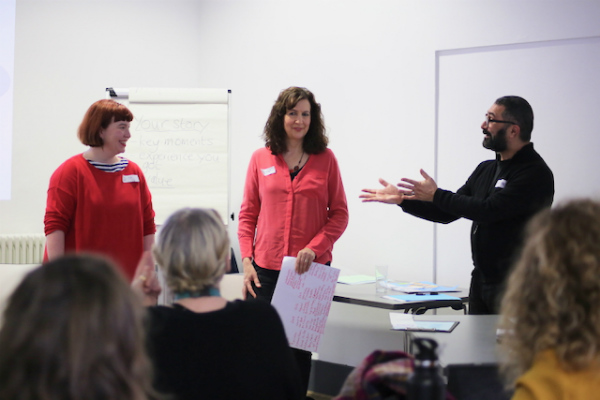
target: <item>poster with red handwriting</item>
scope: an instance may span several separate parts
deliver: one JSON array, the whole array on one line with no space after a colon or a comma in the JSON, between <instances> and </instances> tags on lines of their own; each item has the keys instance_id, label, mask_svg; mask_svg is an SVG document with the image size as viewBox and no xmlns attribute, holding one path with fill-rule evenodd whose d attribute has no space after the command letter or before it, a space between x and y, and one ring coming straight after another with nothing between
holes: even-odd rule
<instances>
[{"instance_id":1,"label":"poster with red handwriting","mask_svg":"<svg viewBox=\"0 0 600 400\"><path fill-rule=\"evenodd\" d=\"M323 264L313 263L308 272L300 275L295 272L295 257L284 257L281 270L271 303L277 310L283 323L290 346L296 348L314 352L318 351L319 344L324 331L340 270Z\"/></svg>"}]
</instances>

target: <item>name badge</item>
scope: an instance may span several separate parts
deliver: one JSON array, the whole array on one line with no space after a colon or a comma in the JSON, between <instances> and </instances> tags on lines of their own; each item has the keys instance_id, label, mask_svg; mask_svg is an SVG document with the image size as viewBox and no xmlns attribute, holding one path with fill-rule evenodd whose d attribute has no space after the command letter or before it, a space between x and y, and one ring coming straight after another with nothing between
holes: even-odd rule
<instances>
[{"instance_id":1,"label":"name badge","mask_svg":"<svg viewBox=\"0 0 600 400\"><path fill-rule=\"evenodd\" d=\"M123 183L126 183L139 182L139 176L137 175L123 175L122 178Z\"/></svg>"},{"instance_id":2,"label":"name badge","mask_svg":"<svg viewBox=\"0 0 600 400\"><path fill-rule=\"evenodd\" d=\"M502 179L498 180L495 186L497 188L504 188L506 185L507 181L505 179Z\"/></svg>"},{"instance_id":3,"label":"name badge","mask_svg":"<svg viewBox=\"0 0 600 400\"><path fill-rule=\"evenodd\" d=\"M264 169L261 169L261 173L262 172L264 176L267 176L275 173L276 171L274 166Z\"/></svg>"}]
</instances>

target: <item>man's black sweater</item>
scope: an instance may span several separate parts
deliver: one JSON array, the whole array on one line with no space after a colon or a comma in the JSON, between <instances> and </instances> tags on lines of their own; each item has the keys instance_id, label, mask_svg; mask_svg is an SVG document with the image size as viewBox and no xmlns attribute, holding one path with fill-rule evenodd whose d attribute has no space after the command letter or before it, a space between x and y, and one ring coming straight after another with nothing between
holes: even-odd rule
<instances>
[{"instance_id":1,"label":"man's black sweater","mask_svg":"<svg viewBox=\"0 0 600 400\"><path fill-rule=\"evenodd\" d=\"M533 143L528 143L509 160L487 160L478 165L465 184L456 193L438 188L435 192L433 202L429 202L405 200L401 205L404 211L415 216L435 222L448 223L462 217L472 220L471 237L472 258L475 268L480 270L485 283L499 283L504 281L516 252L522 243L524 226L533 215L552 204L554 193L554 180L552 172L542 158L533 148Z\"/></svg>"}]
</instances>

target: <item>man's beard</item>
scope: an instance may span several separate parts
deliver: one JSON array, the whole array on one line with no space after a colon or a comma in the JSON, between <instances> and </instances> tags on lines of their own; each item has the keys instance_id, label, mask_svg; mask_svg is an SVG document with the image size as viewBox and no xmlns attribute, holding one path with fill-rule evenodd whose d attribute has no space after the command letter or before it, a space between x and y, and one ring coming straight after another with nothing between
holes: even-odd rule
<instances>
[{"instance_id":1,"label":"man's beard","mask_svg":"<svg viewBox=\"0 0 600 400\"><path fill-rule=\"evenodd\" d=\"M482 143L483 147L499 153L505 151L507 148L506 131L506 127L497 132L495 136L491 135L490 131L483 130L484 134L490 135L485 137Z\"/></svg>"}]
</instances>

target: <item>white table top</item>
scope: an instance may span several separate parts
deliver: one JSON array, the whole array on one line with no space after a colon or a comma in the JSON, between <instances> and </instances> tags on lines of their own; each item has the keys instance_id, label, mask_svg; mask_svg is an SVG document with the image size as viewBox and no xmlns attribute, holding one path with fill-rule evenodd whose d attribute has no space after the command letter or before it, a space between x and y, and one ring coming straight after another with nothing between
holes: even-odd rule
<instances>
[{"instance_id":1,"label":"white table top","mask_svg":"<svg viewBox=\"0 0 600 400\"><path fill-rule=\"evenodd\" d=\"M420 315L414 317L415 319L441 321L459 321L459 323L451 333L435 332L412 332L411 335L415 337L426 337L436 340L440 346L439 358L440 362L443 366L461 364L498 364L498 359L496 334L499 315Z\"/></svg>"},{"instance_id":2,"label":"white table top","mask_svg":"<svg viewBox=\"0 0 600 400\"><path fill-rule=\"evenodd\" d=\"M435 338L441 346L440 361L442 365L480 363L484 364L497 363L496 348L496 324L498 316L454 315L415 315L414 319L442 321L460 321L452 333L430 333L393 331L388 313L401 311L345 303L333 302L318 353L319 360L345 365L356 366L374 350L395 350L410 351L410 335Z\"/></svg>"}]
</instances>

